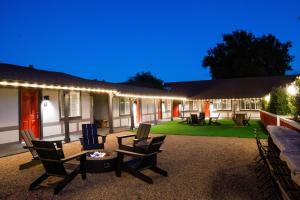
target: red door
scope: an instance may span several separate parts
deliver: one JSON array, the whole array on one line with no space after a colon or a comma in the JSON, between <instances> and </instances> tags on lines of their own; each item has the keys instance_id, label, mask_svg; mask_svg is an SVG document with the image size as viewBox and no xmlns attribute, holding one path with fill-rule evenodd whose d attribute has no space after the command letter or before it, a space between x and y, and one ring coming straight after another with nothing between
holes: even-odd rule
<instances>
[{"instance_id":1,"label":"red door","mask_svg":"<svg viewBox=\"0 0 300 200\"><path fill-rule=\"evenodd\" d=\"M140 123L141 121L140 117L141 119L141 115L140 111L141 109L140 108L141 104L139 99L137 99L136 102L136 119L137 123Z\"/></svg>"},{"instance_id":2,"label":"red door","mask_svg":"<svg viewBox=\"0 0 300 200\"><path fill-rule=\"evenodd\" d=\"M205 114L205 117L210 117L210 102L209 101L205 101L204 103L203 101L203 110Z\"/></svg>"},{"instance_id":3,"label":"red door","mask_svg":"<svg viewBox=\"0 0 300 200\"><path fill-rule=\"evenodd\" d=\"M162 101L160 100L159 99L157 104L158 114L158 120L161 120L162 118Z\"/></svg>"},{"instance_id":4,"label":"red door","mask_svg":"<svg viewBox=\"0 0 300 200\"><path fill-rule=\"evenodd\" d=\"M176 101L173 101L173 117L179 117L180 115L179 110L179 106L180 102Z\"/></svg>"},{"instance_id":5,"label":"red door","mask_svg":"<svg viewBox=\"0 0 300 200\"><path fill-rule=\"evenodd\" d=\"M40 138L40 131L39 112L39 93L37 90L27 89L22 89L21 92L21 113L22 117L21 119L22 125L21 130L30 129L31 129L33 133L36 138Z\"/></svg>"}]
</instances>

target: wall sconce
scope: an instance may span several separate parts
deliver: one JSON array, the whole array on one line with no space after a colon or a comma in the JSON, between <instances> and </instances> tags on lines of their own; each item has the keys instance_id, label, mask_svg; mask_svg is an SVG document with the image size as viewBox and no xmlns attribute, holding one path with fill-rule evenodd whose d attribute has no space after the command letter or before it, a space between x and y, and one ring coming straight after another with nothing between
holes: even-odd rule
<instances>
[{"instance_id":1,"label":"wall sconce","mask_svg":"<svg viewBox=\"0 0 300 200\"><path fill-rule=\"evenodd\" d=\"M47 94L47 96L45 96L44 95L43 100L50 100L50 98Z\"/></svg>"},{"instance_id":2,"label":"wall sconce","mask_svg":"<svg viewBox=\"0 0 300 200\"><path fill-rule=\"evenodd\" d=\"M51 98L47 95L45 96L43 96L43 101L44 107L47 107L47 104L50 99Z\"/></svg>"}]
</instances>

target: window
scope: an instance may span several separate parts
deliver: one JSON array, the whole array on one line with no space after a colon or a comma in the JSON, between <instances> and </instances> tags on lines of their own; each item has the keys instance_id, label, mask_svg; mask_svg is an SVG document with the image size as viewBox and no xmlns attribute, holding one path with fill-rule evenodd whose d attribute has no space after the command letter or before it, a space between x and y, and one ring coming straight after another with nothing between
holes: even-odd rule
<instances>
[{"instance_id":1,"label":"window","mask_svg":"<svg viewBox=\"0 0 300 200\"><path fill-rule=\"evenodd\" d=\"M231 100L214 100L213 103L213 110L231 110Z\"/></svg>"},{"instance_id":2,"label":"window","mask_svg":"<svg viewBox=\"0 0 300 200\"><path fill-rule=\"evenodd\" d=\"M130 102L129 98L120 98L120 115L130 115Z\"/></svg>"},{"instance_id":3,"label":"window","mask_svg":"<svg viewBox=\"0 0 300 200\"><path fill-rule=\"evenodd\" d=\"M240 100L240 110L257 110L261 108L261 104L260 100Z\"/></svg>"},{"instance_id":4,"label":"window","mask_svg":"<svg viewBox=\"0 0 300 200\"><path fill-rule=\"evenodd\" d=\"M76 92L73 91L69 92L70 100L69 105L70 103L69 113L69 117L80 117L81 115L81 97L80 92ZM64 97L63 92L60 92L60 112L61 118L64 118Z\"/></svg>"},{"instance_id":5,"label":"window","mask_svg":"<svg viewBox=\"0 0 300 200\"><path fill-rule=\"evenodd\" d=\"M192 101L193 109L194 111L199 109L198 102L196 101Z\"/></svg>"},{"instance_id":6,"label":"window","mask_svg":"<svg viewBox=\"0 0 300 200\"><path fill-rule=\"evenodd\" d=\"M166 100L165 106L166 106L165 110L167 111L171 111L171 100Z\"/></svg>"},{"instance_id":7,"label":"window","mask_svg":"<svg viewBox=\"0 0 300 200\"><path fill-rule=\"evenodd\" d=\"M189 111L190 109L190 102L189 101L185 101L184 104L184 111Z\"/></svg>"}]
</instances>

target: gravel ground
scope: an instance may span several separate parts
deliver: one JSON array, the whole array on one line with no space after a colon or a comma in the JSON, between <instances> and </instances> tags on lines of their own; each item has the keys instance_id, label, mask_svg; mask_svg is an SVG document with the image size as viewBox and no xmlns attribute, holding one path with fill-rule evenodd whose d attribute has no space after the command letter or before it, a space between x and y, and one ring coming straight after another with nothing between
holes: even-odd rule
<instances>
[{"instance_id":1,"label":"gravel ground","mask_svg":"<svg viewBox=\"0 0 300 200\"><path fill-rule=\"evenodd\" d=\"M41 186L29 192L28 188L31 182L44 172L41 164L25 170L19 171L19 165L28 161L32 158L30 153L24 153L8 157L0 158L0 199L78 199L82 200L95 199L126 199L130 200L139 199L226 199L240 199L244 200L251 199L259 199L253 168L253 160L257 154L255 143L254 139L190 136L175 136L169 135L166 139L165 143L162 147L163 151L159 156L158 165L169 172L169 177L164 177L147 170L143 171L154 179L154 184L150 185L141 181L126 173L123 173L121 178L116 177L114 172L110 172L101 174L87 174L87 178L84 182L79 175L57 195L53 195L53 184L59 179L55 178L50 179ZM64 150L66 155L70 155L81 151L79 142L74 142L64 145ZM106 144L106 148L112 150L117 147L115 135L109 135Z\"/></svg>"}]
</instances>

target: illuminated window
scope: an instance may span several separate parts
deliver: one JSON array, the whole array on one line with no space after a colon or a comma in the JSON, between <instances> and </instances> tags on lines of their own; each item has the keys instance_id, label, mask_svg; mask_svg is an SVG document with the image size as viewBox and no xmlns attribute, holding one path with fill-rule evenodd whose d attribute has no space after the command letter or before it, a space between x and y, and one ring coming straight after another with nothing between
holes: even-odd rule
<instances>
[{"instance_id":1,"label":"illuminated window","mask_svg":"<svg viewBox=\"0 0 300 200\"><path fill-rule=\"evenodd\" d=\"M261 109L261 101L259 100L240 100L240 110L257 110Z\"/></svg>"},{"instance_id":2,"label":"illuminated window","mask_svg":"<svg viewBox=\"0 0 300 200\"><path fill-rule=\"evenodd\" d=\"M70 93L69 91L70 100L69 105L70 103L69 113L69 117L80 117L81 115L81 97L80 92L71 91ZM64 103L63 105L64 99L63 92L60 92L60 114L62 119L64 116Z\"/></svg>"},{"instance_id":3,"label":"illuminated window","mask_svg":"<svg viewBox=\"0 0 300 200\"><path fill-rule=\"evenodd\" d=\"M120 115L129 115L130 113L130 102L129 98L127 98L123 97L125 98L120 98Z\"/></svg>"},{"instance_id":4,"label":"illuminated window","mask_svg":"<svg viewBox=\"0 0 300 200\"><path fill-rule=\"evenodd\" d=\"M225 99L223 100L213 100L213 109L216 110L231 110L231 100Z\"/></svg>"}]
</instances>

